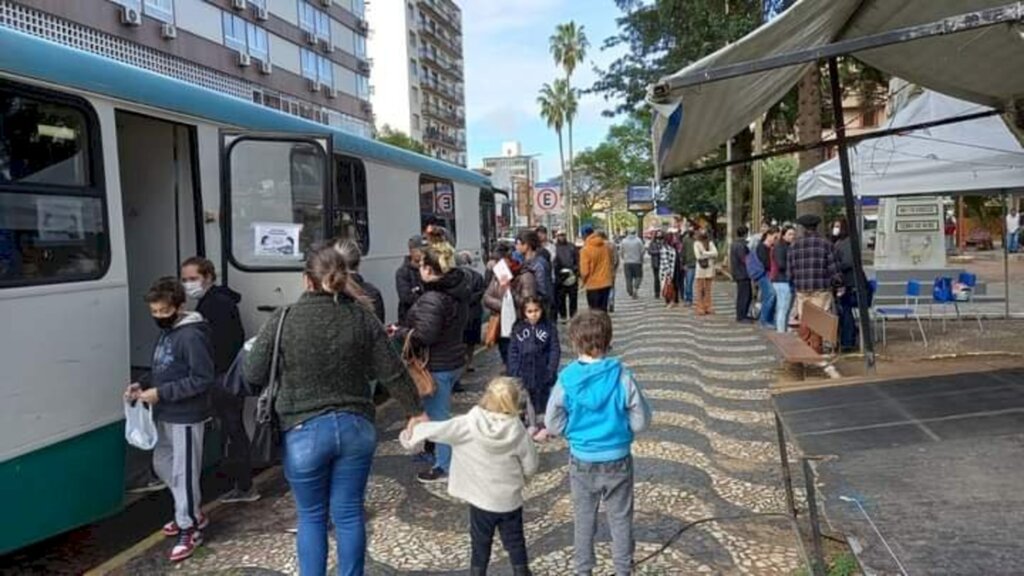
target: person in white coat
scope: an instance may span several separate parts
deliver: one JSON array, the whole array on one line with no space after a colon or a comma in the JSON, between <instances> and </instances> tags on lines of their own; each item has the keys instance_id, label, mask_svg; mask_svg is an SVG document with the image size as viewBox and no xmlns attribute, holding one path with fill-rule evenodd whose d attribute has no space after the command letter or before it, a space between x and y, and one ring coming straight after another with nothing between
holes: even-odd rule
<instances>
[{"instance_id":1,"label":"person in white coat","mask_svg":"<svg viewBox=\"0 0 1024 576\"><path fill-rule=\"evenodd\" d=\"M716 262L718 254L715 244L711 242L706 231L700 231L697 235L694 245L695 255L697 259L696 278L696 289L695 315L709 315L714 313L712 301L712 287L716 272Z\"/></svg>"},{"instance_id":2,"label":"person in white coat","mask_svg":"<svg viewBox=\"0 0 1024 576\"><path fill-rule=\"evenodd\" d=\"M536 473L539 463L536 448L519 417L521 388L517 378L499 377L490 382L480 404L464 415L445 421L420 423L403 432L400 439L405 449L414 449L425 440L451 445L453 453L448 483L448 494L470 504L471 576L483 575L487 572L495 529L500 530L502 542L509 556L515 576L530 575L523 525L523 490L529 477Z\"/></svg>"}]
</instances>

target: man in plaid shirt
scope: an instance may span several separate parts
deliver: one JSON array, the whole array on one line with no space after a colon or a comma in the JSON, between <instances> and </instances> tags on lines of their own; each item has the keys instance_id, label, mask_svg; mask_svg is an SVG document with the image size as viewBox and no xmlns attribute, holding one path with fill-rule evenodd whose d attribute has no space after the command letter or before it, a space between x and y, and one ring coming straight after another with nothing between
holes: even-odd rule
<instances>
[{"instance_id":1,"label":"man in plaid shirt","mask_svg":"<svg viewBox=\"0 0 1024 576\"><path fill-rule=\"evenodd\" d=\"M833 245L816 231L821 220L819 216L808 214L797 219L797 223L803 228L803 235L790 246L787 256L787 265L792 285L797 294L796 303L798 315L802 316L804 303L810 302L827 311L832 308L832 290L838 275Z\"/></svg>"}]
</instances>

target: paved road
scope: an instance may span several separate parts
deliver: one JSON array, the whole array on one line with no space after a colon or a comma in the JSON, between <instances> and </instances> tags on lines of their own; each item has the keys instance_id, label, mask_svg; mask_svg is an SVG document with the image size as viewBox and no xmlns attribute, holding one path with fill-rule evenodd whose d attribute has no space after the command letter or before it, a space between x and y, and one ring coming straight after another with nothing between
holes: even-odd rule
<instances>
[{"instance_id":1,"label":"paved road","mask_svg":"<svg viewBox=\"0 0 1024 576\"><path fill-rule=\"evenodd\" d=\"M653 299L629 300L622 290L615 315L615 350L636 372L655 409L654 426L635 444L637 560L655 552L684 524L704 517L784 510L767 388L774 360L755 328L739 327L723 316L697 320L687 309L667 310ZM423 487L414 480L416 466L395 440L402 423L384 413L381 440L366 502L370 516L368 574L465 574L470 554L466 507L450 499L440 486ZM297 573L293 535L286 530L294 525L294 509L285 483L277 476L263 489L267 497L255 504L223 507L213 512L205 548L172 572L181 574L241 573L256 574ZM787 521L767 518L706 523L689 530L663 552L640 566L640 574L791 574L800 564L796 540ZM542 446L542 467L527 491L526 528L532 568L536 574L571 574L572 512L568 486L566 446L560 441ZM478 357L479 371L464 378L469 392L455 396L455 411L464 413L478 400L485 381L500 369L494 351ZM158 574L172 571L165 557L169 541L125 565L122 574ZM603 528L599 533L600 574L610 573L609 535ZM509 571L503 551L495 557L492 573L505 575ZM715 296L720 311L730 310L725 290Z\"/></svg>"}]
</instances>

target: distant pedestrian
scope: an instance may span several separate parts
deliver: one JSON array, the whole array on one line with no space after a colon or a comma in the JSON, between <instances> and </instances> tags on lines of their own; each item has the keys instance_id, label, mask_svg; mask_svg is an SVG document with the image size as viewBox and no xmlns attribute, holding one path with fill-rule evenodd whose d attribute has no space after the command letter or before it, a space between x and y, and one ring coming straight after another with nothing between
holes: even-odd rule
<instances>
[{"instance_id":1,"label":"distant pedestrian","mask_svg":"<svg viewBox=\"0 0 1024 576\"><path fill-rule=\"evenodd\" d=\"M841 221L837 235L838 239L835 245L835 252L836 266L842 278L842 283L836 299L839 315L839 335L841 351L851 351L858 348L859 336L859 331L855 316L858 306L860 295L857 289L856 268L853 256L852 242L845 221ZM871 296L866 277L861 273L862 284L867 292L867 306L871 306Z\"/></svg>"},{"instance_id":2,"label":"distant pedestrian","mask_svg":"<svg viewBox=\"0 0 1024 576\"><path fill-rule=\"evenodd\" d=\"M535 228L538 240L538 255L544 259L548 265L548 269L551 270L553 260L555 253L554 244L550 241L548 229L543 225Z\"/></svg>"},{"instance_id":3,"label":"distant pedestrian","mask_svg":"<svg viewBox=\"0 0 1024 576\"><path fill-rule=\"evenodd\" d=\"M398 299L397 322L402 323L408 311L423 292L423 287L419 272L419 267L423 251L426 247L427 243L423 236L412 236L408 242L408 254L403 260L395 275L395 283Z\"/></svg>"},{"instance_id":4,"label":"distant pedestrian","mask_svg":"<svg viewBox=\"0 0 1024 576\"><path fill-rule=\"evenodd\" d=\"M1020 243L1019 241L1020 221L1020 217L1016 208L1011 209L1006 217L1006 232L1008 241L1007 246L1007 250L1012 253L1018 252Z\"/></svg>"},{"instance_id":5,"label":"distant pedestrian","mask_svg":"<svg viewBox=\"0 0 1024 576\"><path fill-rule=\"evenodd\" d=\"M555 277L556 309L558 318L565 321L576 315L578 304L579 278L579 249L574 245L568 242L565 231L559 230L556 235L555 254L553 265Z\"/></svg>"},{"instance_id":6,"label":"distant pedestrian","mask_svg":"<svg viewBox=\"0 0 1024 576\"><path fill-rule=\"evenodd\" d=\"M812 214L805 214L796 220L803 232L788 250L787 257L787 269L796 294L797 315L802 318L804 305L809 302L828 312L832 307L832 288L842 283L836 264L833 245L819 234L817 229L821 221L820 217ZM820 347L820 343L807 330L802 330L802 337L813 345Z\"/></svg>"},{"instance_id":7,"label":"distant pedestrian","mask_svg":"<svg viewBox=\"0 0 1024 576\"><path fill-rule=\"evenodd\" d=\"M519 233L516 240L516 251L524 257L523 266L533 272L536 283L536 296L542 300L549 310L554 301L554 293L550 263L550 256L547 251L541 248L540 237L536 232L527 230Z\"/></svg>"},{"instance_id":8,"label":"distant pedestrian","mask_svg":"<svg viewBox=\"0 0 1024 576\"><path fill-rule=\"evenodd\" d=\"M709 315L714 314L712 297L713 283L716 273L718 253L716 246L709 238L706 232L702 231L697 234L695 241L695 254L697 262L696 277L696 292L695 315Z\"/></svg>"},{"instance_id":9,"label":"distant pedestrian","mask_svg":"<svg viewBox=\"0 0 1024 576\"><path fill-rule=\"evenodd\" d=\"M562 435L568 440L570 451L569 472L574 514L574 541L575 573L591 574L596 566L594 544L599 508L603 502L612 540L612 554L615 574L620 576L632 574L635 542L633 531L634 489L634 462L631 455L631 445L636 435L648 428L651 418L651 409L632 373L618 358L606 357L612 342L612 322L607 314L597 309L582 312L570 322L569 337L578 358L561 372L548 404L545 421L549 435Z\"/></svg>"},{"instance_id":10,"label":"distant pedestrian","mask_svg":"<svg viewBox=\"0 0 1024 576\"><path fill-rule=\"evenodd\" d=\"M558 373L561 352L558 333L555 324L548 319L542 301L535 297L527 297L523 304L523 319L515 324L510 342L508 375L522 380L524 387L529 394L535 414L539 415L543 413Z\"/></svg>"},{"instance_id":11,"label":"distant pedestrian","mask_svg":"<svg viewBox=\"0 0 1024 576\"><path fill-rule=\"evenodd\" d=\"M181 279L187 296L196 302L196 310L209 325L213 352L216 385L210 388L210 395L215 413L221 425L226 445L225 470L232 484L230 489L221 497L221 501L227 503L257 501L261 496L252 486L251 452L250 440L244 425L245 400L229 392L220 384L246 339L238 306L242 296L228 287L216 284L216 271L212 262L202 257L192 257L183 262L181 268Z\"/></svg>"},{"instance_id":12,"label":"distant pedestrian","mask_svg":"<svg viewBox=\"0 0 1024 576\"><path fill-rule=\"evenodd\" d=\"M158 440L153 452L153 467L158 477L170 489L174 505L174 519L163 526L163 535L178 538L169 555L171 561L178 562L190 557L203 542L203 531L209 523L201 510L201 477L205 422L211 415L209 391L215 382L215 366L209 326L199 313L185 311L186 293L180 281L174 277L163 277L154 282L145 297L151 315L160 332L153 350L151 371L148 378L138 383L132 383L125 391L125 400L146 403L153 407L153 416L157 426Z\"/></svg>"},{"instance_id":13,"label":"distant pedestrian","mask_svg":"<svg viewBox=\"0 0 1024 576\"><path fill-rule=\"evenodd\" d=\"M359 269L361 261L362 250L357 241L350 239L343 239L335 242L334 246L344 260L353 281L371 301L375 315L381 323L385 323L385 308L382 294L376 286L368 281L359 273Z\"/></svg>"},{"instance_id":14,"label":"distant pedestrian","mask_svg":"<svg viewBox=\"0 0 1024 576\"><path fill-rule=\"evenodd\" d=\"M751 279L747 270L747 257L750 252L747 242L748 231L746 225L737 227L736 238L730 249L730 270L736 287L735 318L737 322L750 322L750 310L752 298L752 288Z\"/></svg>"},{"instance_id":15,"label":"distant pedestrian","mask_svg":"<svg viewBox=\"0 0 1024 576\"><path fill-rule=\"evenodd\" d=\"M776 296L774 325L777 332L783 333L787 332L793 301L793 293L788 270L787 256L790 248L796 237L795 229L791 226L785 226L781 232L780 239L776 242L771 251L771 259L770 276L774 292Z\"/></svg>"},{"instance_id":16,"label":"distant pedestrian","mask_svg":"<svg viewBox=\"0 0 1024 576\"><path fill-rule=\"evenodd\" d=\"M659 266L660 282L663 288L671 286L671 294L661 294L669 308L678 306L684 289L683 283L678 283L680 278L679 269L683 256L678 252L681 246L675 233L670 231L666 239L661 245L661 253L659 257Z\"/></svg>"},{"instance_id":17,"label":"distant pedestrian","mask_svg":"<svg viewBox=\"0 0 1024 576\"><path fill-rule=\"evenodd\" d=\"M416 424L400 435L401 445L410 450L426 440L451 445L453 453L450 477L447 489L449 495L469 504L471 548L470 571L472 575L486 575L490 560L494 535L498 530L511 563L514 576L530 576L523 521L523 491L528 480L538 469L539 461L536 449L519 417L520 387L516 379L501 377L490 382L479 404L466 414L441 422L425 422Z\"/></svg>"},{"instance_id":18,"label":"distant pedestrian","mask_svg":"<svg viewBox=\"0 0 1024 576\"><path fill-rule=\"evenodd\" d=\"M605 245L609 252L612 263L612 285L609 292L607 311L612 314L615 309L615 299L616 295L615 282L615 278L620 268L621 260L619 256L619 248L617 243L610 241L607 232L603 230L599 230L595 233L605 241Z\"/></svg>"},{"instance_id":19,"label":"distant pedestrian","mask_svg":"<svg viewBox=\"0 0 1024 576\"><path fill-rule=\"evenodd\" d=\"M335 527L338 575L351 576L364 574L366 546L365 491L377 442L373 397L367 383L373 379L385 388L412 423L424 419L421 399L403 364L389 344L384 328L371 312L372 305L352 281L342 258L334 248L329 246L309 254L303 275L305 293L286 310L280 346L280 388L273 408L283 431L283 470L294 497L298 519L298 569L301 574L326 574L328 547L328 517ZM265 323L247 355L244 369L246 380L258 389L269 384L275 336L285 310L281 308Z\"/></svg>"},{"instance_id":20,"label":"distant pedestrian","mask_svg":"<svg viewBox=\"0 0 1024 576\"><path fill-rule=\"evenodd\" d=\"M643 263L644 255L646 250L643 241L639 238L634 230L630 230L626 238L622 240L620 248L621 258L625 275L626 285L628 295L635 300L639 295L639 291L643 278Z\"/></svg>"},{"instance_id":21,"label":"distant pedestrian","mask_svg":"<svg viewBox=\"0 0 1024 576\"><path fill-rule=\"evenodd\" d=\"M776 296L770 276L771 261L770 254L779 237L780 231L777 226L769 226L748 258L748 273L751 277L751 282L757 282L760 301L759 319L762 327L771 328L775 326L775 314ZM756 259L756 274L749 264L754 259Z\"/></svg>"},{"instance_id":22,"label":"distant pedestrian","mask_svg":"<svg viewBox=\"0 0 1024 576\"><path fill-rule=\"evenodd\" d=\"M683 232L678 251L681 256L681 260L677 265L677 269L684 271L683 293L682 297L686 306L692 306L694 302L694 293L697 265L695 246L695 241L696 229L690 229Z\"/></svg>"},{"instance_id":23,"label":"distant pedestrian","mask_svg":"<svg viewBox=\"0 0 1024 576\"><path fill-rule=\"evenodd\" d=\"M598 310L607 311L609 306L609 300L614 280L614 261L606 241L588 225L583 227L584 246L580 253L580 278L585 289L589 307Z\"/></svg>"},{"instance_id":24,"label":"distant pedestrian","mask_svg":"<svg viewBox=\"0 0 1024 576\"><path fill-rule=\"evenodd\" d=\"M662 283L660 267L660 261L662 249L664 245L664 234L661 230L657 230L654 234L646 249L651 261L651 266L653 281L654 299L658 299L662 297ZM682 286L677 286L677 291L682 289Z\"/></svg>"}]
</instances>

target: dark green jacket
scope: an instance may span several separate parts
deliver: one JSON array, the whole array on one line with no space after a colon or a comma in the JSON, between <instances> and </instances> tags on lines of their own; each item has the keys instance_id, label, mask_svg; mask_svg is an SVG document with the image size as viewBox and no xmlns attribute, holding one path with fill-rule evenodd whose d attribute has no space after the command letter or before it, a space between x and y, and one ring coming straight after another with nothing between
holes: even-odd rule
<instances>
[{"instance_id":1,"label":"dark green jacket","mask_svg":"<svg viewBox=\"0 0 1024 576\"><path fill-rule=\"evenodd\" d=\"M687 269L691 269L697 267L697 260L694 247L695 241L692 237L687 237L682 240L682 246L681 251L683 259L683 264Z\"/></svg>"},{"instance_id":2,"label":"dark green jacket","mask_svg":"<svg viewBox=\"0 0 1024 576\"><path fill-rule=\"evenodd\" d=\"M408 417L422 412L422 404L414 385L396 352L391 348L381 323L367 308L344 296L335 297L329 294L305 293L290 309L284 321L279 362L281 385L275 406L283 430L316 416L330 411L344 411L362 414L372 421L376 415L370 381L375 379L401 406ZM277 311L263 326L246 358L245 375L249 383L258 390L269 382L274 335L282 311Z\"/></svg>"}]
</instances>

